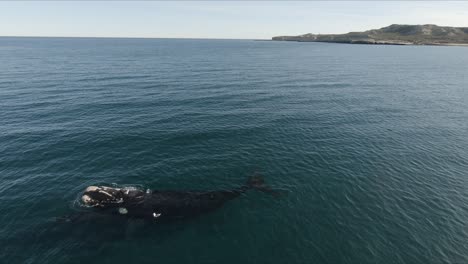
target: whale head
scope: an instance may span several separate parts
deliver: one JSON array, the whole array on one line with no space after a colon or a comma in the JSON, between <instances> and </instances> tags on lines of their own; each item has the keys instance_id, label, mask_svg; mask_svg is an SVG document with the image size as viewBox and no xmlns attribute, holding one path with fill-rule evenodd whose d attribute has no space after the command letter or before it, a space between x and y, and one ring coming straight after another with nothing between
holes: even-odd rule
<instances>
[{"instance_id":1,"label":"whale head","mask_svg":"<svg viewBox=\"0 0 468 264\"><path fill-rule=\"evenodd\" d=\"M119 204L123 203L125 193L119 188L115 188L104 186L88 186L85 190L81 198L82 202L87 206L96 207L106 207L119 206Z\"/></svg>"}]
</instances>

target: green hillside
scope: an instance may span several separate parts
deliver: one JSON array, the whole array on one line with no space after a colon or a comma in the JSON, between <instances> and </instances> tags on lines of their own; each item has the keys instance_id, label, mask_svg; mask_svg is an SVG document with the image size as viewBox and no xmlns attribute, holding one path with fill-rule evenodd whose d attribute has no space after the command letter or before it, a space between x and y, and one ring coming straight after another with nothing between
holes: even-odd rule
<instances>
[{"instance_id":1,"label":"green hillside","mask_svg":"<svg viewBox=\"0 0 468 264\"><path fill-rule=\"evenodd\" d=\"M402 25L394 24L383 28L370 30L362 32L352 32L344 34L307 34L296 36L281 36L273 37L272 40L285 41L318 42L351 43L354 44L377 44L400 45L445 45L468 44L468 27L445 27L434 25Z\"/></svg>"}]
</instances>

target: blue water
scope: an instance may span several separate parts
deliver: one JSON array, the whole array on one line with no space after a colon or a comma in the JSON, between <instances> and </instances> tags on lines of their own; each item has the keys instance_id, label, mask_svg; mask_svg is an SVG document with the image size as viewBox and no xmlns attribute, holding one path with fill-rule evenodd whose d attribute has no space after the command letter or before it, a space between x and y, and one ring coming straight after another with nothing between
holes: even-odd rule
<instances>
[{"instance_id":1,"label":"blue water","mask_svg":"<svg viewBox=\"0 0 468 264\"><path fill-rule=\"evenodd\" d=\"M351 263L468 263L468 47L382 46L230 40L114 39L70 38L0 38L0 258L2 263ZM272 187L284 190L280 199L256 192L249 192L215 212L192 220L170 224L150 224L136 220L98 219L72 224L54 220L76 211L75 199L86 186L94 184L123 184L144 186L151 189L204 190L238 188L254 171L260 171Z\"/></svg>"}]
</instances>

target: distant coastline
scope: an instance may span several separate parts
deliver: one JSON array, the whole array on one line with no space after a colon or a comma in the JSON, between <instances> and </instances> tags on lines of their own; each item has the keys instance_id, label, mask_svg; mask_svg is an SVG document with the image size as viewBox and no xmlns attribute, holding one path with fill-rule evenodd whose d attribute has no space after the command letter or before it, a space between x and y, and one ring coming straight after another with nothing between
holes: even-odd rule
<instances>
[{"instance_id":1,"label":"distant coastline","mask_svg":"<svg viewBox=\"0 0 468 264\"><path fill-rule=\"evenodd\" d=\"M402 25L394 24L387 27L360 32L351 32L344 34L307 34L295 36L276 36L271 39L275 41L319 42L341 43L352 44L392 45L426 45L449 46L468 46L468 27L443 27L435 25Z\"/></svg>"}]
</instances>

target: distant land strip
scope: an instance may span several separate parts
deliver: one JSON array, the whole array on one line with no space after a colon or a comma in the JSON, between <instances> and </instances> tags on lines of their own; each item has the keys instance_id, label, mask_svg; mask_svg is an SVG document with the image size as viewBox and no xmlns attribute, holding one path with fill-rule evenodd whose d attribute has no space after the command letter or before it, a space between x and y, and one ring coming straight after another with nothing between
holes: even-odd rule
<instances>
[{"instance_id":1,"label":"distant land strip","mask_svg":"<svg viewBox=\"0 0 468 264\"><path fill-rule=\"evenodd\" d=\"M378 29L374 29L362 32L351 32L344 34L307 34L295 36L277 36L272 38L272 40L279 41L317 42L345 43L352 44L366 44L389 45L451 45L468 46L468 27L457 27L439 26L430 24L422 25L407 25L394 24Z\"/></svg>"}]
</instances>

